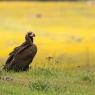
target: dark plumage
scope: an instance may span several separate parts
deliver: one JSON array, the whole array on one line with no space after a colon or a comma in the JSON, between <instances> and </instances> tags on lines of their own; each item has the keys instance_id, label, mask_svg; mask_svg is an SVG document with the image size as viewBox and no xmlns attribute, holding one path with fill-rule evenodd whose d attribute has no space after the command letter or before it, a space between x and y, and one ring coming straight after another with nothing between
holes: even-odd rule
<instances>
[{"instance_id":1,"label":"dark plumage","mask_svg":"<svg viewBox=\"0 0 95 95\"><path fill-rule=\"evenodd\" d=\"M17 47L9 54L9 58L7 59L6 64L5 64L3 69L7 70L7 71L11 70L18 71L27 71L29 69L29 65L32 61L37 52L37 48L35 44L33 44L33 37L35 37L35 34L32 32L28 32L25 37L25 42L21 45Z\"/></svg>"}]
</instances>

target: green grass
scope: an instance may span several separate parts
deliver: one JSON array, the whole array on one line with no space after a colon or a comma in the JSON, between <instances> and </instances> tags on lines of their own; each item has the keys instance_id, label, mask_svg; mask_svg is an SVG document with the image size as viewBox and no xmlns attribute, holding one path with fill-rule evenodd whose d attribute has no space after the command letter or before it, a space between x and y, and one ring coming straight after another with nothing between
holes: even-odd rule
<instances>
[{"instance_id":1,"label":"green grass","mask_svg":"<svg viewBox=\"0 0 95 95\"><path fill-rule=\"evenodd\" d=\"M46 69L38 68L32 69L28 72L18 72L20 73L13 72L9 72L1 71L0 74L0 95L95 95L95 68L91 66L90 67L86 66L84 67L83 67L71 69L58 70L52 69ZM6 77L10 77L10 80L7 80L3 78Z\"/></svg>"}]
</instances>

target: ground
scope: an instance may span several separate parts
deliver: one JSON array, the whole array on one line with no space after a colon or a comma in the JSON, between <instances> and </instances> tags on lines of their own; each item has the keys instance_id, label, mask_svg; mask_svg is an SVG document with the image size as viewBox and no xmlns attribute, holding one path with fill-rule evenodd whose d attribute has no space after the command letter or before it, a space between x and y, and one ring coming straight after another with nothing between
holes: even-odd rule
<instances>
[{"instance_id":1,"label":"ground","mask_svg":"<svg viewBox=\"0 0 95 95\"><path fill-rule=\"evenodd\" d=\"M5 73L7 72L0 72L0 95L94 95L95 93L95 67L81 67L83 68L66 69L62 70L46 69L33 69L28 72L18 72L20 73L11 72Z\"/></svg>"},{"instance_id":2,"label":"ground","mask_svg":"<svg viewBox=\"0 0 95 95\"><path fill-rule=\"evenodd\" d=\"M9 53L13 50L13 48L19 45L24 41L24 37L27 31L33 31L36 35L34 41L37 46L38 50L37 54L33 61L34 62L30 65L30 69L31 68L29 72L21 72L17 73L13 72L6 72L1 70L2 66L0 69L0 95L55 95L94 95L95 81L94 83L95 77L95 25L95 5L93 4L88 4L88 2L34 2L0 2L0 66L1 66L6 63L5 62L7 58Z\"/></svg>"}]
</instances>

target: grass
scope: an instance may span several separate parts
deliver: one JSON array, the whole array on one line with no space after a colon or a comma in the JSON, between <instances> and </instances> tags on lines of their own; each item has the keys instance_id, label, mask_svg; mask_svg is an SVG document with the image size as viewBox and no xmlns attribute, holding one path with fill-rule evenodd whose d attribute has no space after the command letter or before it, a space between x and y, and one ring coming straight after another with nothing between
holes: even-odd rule
<instances>
[{"instance_id":1,"label":"grass","mask_svg":"<svg viewBox=\"0 0 95 95\"><path fill-rule=\"evenodd\" d=\"M39 68L30 70L29 72L18 72L20 73L12 72L8 72L2 71L0 74L0 95L94 95L95 93L94 88L95 90L95 68L91 66L90 67L86 66L84 67L76 68L72 69L56 70L53 69L51 70ZM4 80L3 78L4 76L8 76L13 79L11 80Z\"/></svg>"}]
</instances>

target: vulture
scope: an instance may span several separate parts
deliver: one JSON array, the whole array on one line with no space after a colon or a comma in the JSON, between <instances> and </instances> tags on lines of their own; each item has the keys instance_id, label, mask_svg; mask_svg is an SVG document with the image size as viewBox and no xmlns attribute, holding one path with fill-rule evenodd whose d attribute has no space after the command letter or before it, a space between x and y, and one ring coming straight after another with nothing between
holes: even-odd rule
<instances>
[{"instance_id":1,"label":"vulture","mask_svg":"<svg viewBox=\"0 0 95 95\"><path fill-rule=\"evenodd\" d=\"M10 54L9 52L9 56L3 68L4 70L8 71L12 70L17 72L21 71L25 71L29 70L29 66L30 64L33 60L33 59L35 56L37 52L37 47L33 42L33 37L35 37L35 34L32 32L28 32L25 37L25 42L19 46L15 48L14 49Z\"/></svg>"}]
</instances>

